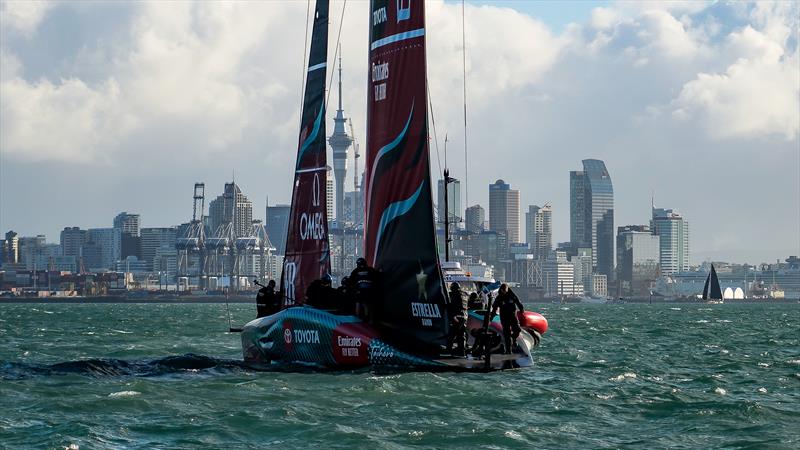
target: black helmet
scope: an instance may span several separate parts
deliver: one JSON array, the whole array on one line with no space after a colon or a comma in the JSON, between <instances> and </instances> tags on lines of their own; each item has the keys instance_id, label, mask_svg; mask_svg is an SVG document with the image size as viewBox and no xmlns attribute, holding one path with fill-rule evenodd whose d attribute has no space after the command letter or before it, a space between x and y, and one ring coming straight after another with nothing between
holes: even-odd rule
<instances>
[{"instance_id":1,"label":"black helmet","mask_svg":"<svg viewBox=\"0 0 800 450\"><path fill-rule=\"evenodd\" d=\"M349 277L347 276L343 276L340 281L340 285L345 286L349 284Z\"/></svg>"},{"instance_id":2,"label":"black helmet","mask_svg":"<svg viewBox=\"0 0 800 450\"><path fill-rule=\"evenodd\" d=\"M268 286L274 287L276 284L275 280L271 280L268 282Z\"/></svg>"},{"instance_id":3,"label":"black helmet","mask_svg":"<svg viewBox=\"0 0 800 450\"><path fill-rule=\"evenodd\" d=\"M331 284L332 282L332 278L330 274L326 274L322 276L321 280L326 284Z\"/></svg>"},{"instance_id":4,"label":"black helmet","mask_svg":"<svg viewBox=\"0 0 800 450\"><path fill-rule=\"evenodd\" d=\"M358 268L362 268L367 266L367 260L362 257L361 257L356 260L356 265Z\"/></svg>"},{"instance_id":5,"label":"black helmet","mask_svg":"<svg viewBox=\"0 0 800 450\"><path fill-rule=\"evenodd\" d=\"M457 282L453 282L452 284L451 282L450 289L452 291L456 291L460 290L460 286Z\"/></svg>"}]
</instances>

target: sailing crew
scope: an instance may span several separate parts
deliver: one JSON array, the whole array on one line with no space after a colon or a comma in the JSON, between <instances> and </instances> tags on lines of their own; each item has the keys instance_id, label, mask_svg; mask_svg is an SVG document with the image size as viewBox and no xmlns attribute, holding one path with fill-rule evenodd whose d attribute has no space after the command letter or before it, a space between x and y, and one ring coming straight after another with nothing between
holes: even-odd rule
<instances>
[{"instance_id":1,"label":"sailing crew","mask_svg":"<svg viewBox=\"0 0 800 450\"><path fill-rule=\"evenodd\" d=\"M340 295L338 308L337 309L338 313L344 315L353 315L357 314L354 292L353 286L348 276L344 276L341 280L340 285L337 289Z\"/></svg>"},{"instance_id":2,"label":"sailing crew","mask_svg":"<svg viewBox=\"0 0 800 450\"><path fill-rule=\"evenodd\" d=\"M467 311L467 303L459 284L457 282L453 282L450 287L449 296L449 301L447 310L450 323L450 331L448 337L448 343L447 350L454 356L465 357L467 333L466 327ZM456 343L456 351L453 353L453 344Z\"/></svg>"},{"instance_id":3,"label":"sailing crew","mask_svg":"<svg viewBox=\"0 0 800 450\"><path fill-rule=\"evenodd\" d=\"M267 285L259 289L257 296L257 318L263 317L277 313L280 309L280 303L279 298L275 291L276 284L275 280L270 280Z\"/></svg>"},{"instance_id":4,"label":"sailing crew","mask_svg":"<svg viewBox=\"0 0 800 450\"><path fill-rule=\"evenodd\" d=\"M468 299L467 306L468 310L480 310L485 308L483 302L476 292L471 292Z\"/></svg>"},{"instance_id":5,"label":"sailing crew","mask_svg":"<svg viewBox=\"0 0 800 450\"><path fill-rule=\"evenodd\" d=\"M524 307L516 295L508 288L507 284L504 283L500 286L498 294L492 306L491 316L494 317L499 307L500 312L500 316L503 333L505 354L512 354L512 342L516 342L521 330L516 314L517 309L524 313Z\"/></svg>"},{"instance_id":6,"label":"sailing crew","mask_svg":"<svg viewBox=\"0 0 800 450\"><path fill-rule=\"evenodd\" d=\"M369 266L364 258L358 258L356 262L356 267L351 273L349 278L350 282L354 288L355 299L359 317L363 319L369 319L369 322L375 323L375 319L378 313L378 290L379 272L375 269Z\"/></svg>"},{"instance_id":7,"label":"sailing crew","mask_svg":"<svg viewBox=\"0 0 800 450\"><path fill-rule=\"evenodd\" d=\"M322 278L313 281L306 290L306 304L321 309L336 309L338 306L338 299L340 295L338 291L332 288L332 278L329 274L325 274Z\"/></svg>"}]
</instances>

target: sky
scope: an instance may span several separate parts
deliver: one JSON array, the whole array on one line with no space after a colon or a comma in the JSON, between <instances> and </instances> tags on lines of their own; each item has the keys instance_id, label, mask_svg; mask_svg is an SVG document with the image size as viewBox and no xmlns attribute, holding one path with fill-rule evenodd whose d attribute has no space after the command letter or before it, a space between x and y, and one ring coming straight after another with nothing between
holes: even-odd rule
<instances>
[{"instance_id":1,"label":"sky","mask_svg":"<svg viewBox=\"0 0 800 450\"><path fill-rule=\"evenodd\" d=\"M800 62L797 2L467 2L465 12L468 163L464 159L461 2L426 2L429 85L439 146L431 145L433 171L438 173L446 133L451 174L467 183L461 199L488 207L488 185L501 177L521 192L523 218L528 205L552 204L555 242L569 239L569 170L580 170L582 158L599 158L606 162L615 190L615 226L649 223L651 198L657 207L676 208L690 222L693 265L709 259L756 263L800 254ZM63 226L109 227L119 211L140 213L143 227L174 225L191 220L193 183L204 181L208 200L221 194L225 182L234 178L254 204L254 218L264 218L264 205L288 202L299 126L306 2L74 2L0 1L0 231L12 229L23 235L44 234L55 243ZM368 2L350 0L342 16L342 1L331 1L330 59L341 28L344 110L353 122L357 140L363 144L366 116ZM329 133L337 99L335 91L329 98Z\"/></svg>"}]
</instances>

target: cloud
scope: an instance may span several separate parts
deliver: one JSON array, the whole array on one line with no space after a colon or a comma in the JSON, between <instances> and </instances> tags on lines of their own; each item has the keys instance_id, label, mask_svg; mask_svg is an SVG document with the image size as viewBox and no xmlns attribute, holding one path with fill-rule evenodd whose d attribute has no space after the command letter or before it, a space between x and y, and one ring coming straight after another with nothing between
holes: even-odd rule
<instances>
[{"instance_id":1,"label":"cloud","mask_svg":"<svg viewBox=\"0 0 800 450\"><path fill-rule=\"evenodd\" d=\"M0 2L0 27L13 30L20 33L25 36L29 36L33 33L48 11L55 6L55 1L25 0L12 0Z\"/></svg>"}]
</instances>

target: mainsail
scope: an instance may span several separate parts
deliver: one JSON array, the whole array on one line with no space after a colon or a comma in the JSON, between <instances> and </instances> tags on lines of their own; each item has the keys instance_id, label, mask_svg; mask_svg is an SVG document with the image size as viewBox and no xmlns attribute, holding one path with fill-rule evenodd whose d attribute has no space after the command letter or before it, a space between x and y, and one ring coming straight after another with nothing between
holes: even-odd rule
<instances>
[{"instance_id":1,"label":"mainsail","mask_svg":"<svg viewBox=\"0 0 800 450\"><path fill-rule=\"evenodd\" d=\"M284 297L284 307L303 303L306 290L311 282L330 272L330 257L328 239L326 196L326 138L325 115L325 89L327 57L329 0L316 0L314 21L306 79L294 180L285 254L281 279L281 291Z\"/></svg>"},{"instance_id":2,"label":"mainsail","mask_svg":"<svg viewBox=\"0 0 800 450\"><path fill-rule=\"evenodd\" d=\"M721 300L723 297L720 286L718 276L712 263L710 272L705 282L702 297L705 300L711 299L716 300Z\"/></svg>"},{"instance_id":3,"label":"mainsail","mask_svg":"<svg viewBox=\"0 0 800 450\"><path fill-rule=\"evenodd\" d=\"M420 0L372 0L370 11L370 38L366 173L366 212L364 242L366 259L382 273L382 295L379 322L407 345L429 345L432 351L445 342L447 330L443 279L438 261L432 204L428 136L424 3Z\"/></svg>"}]
</instances>

